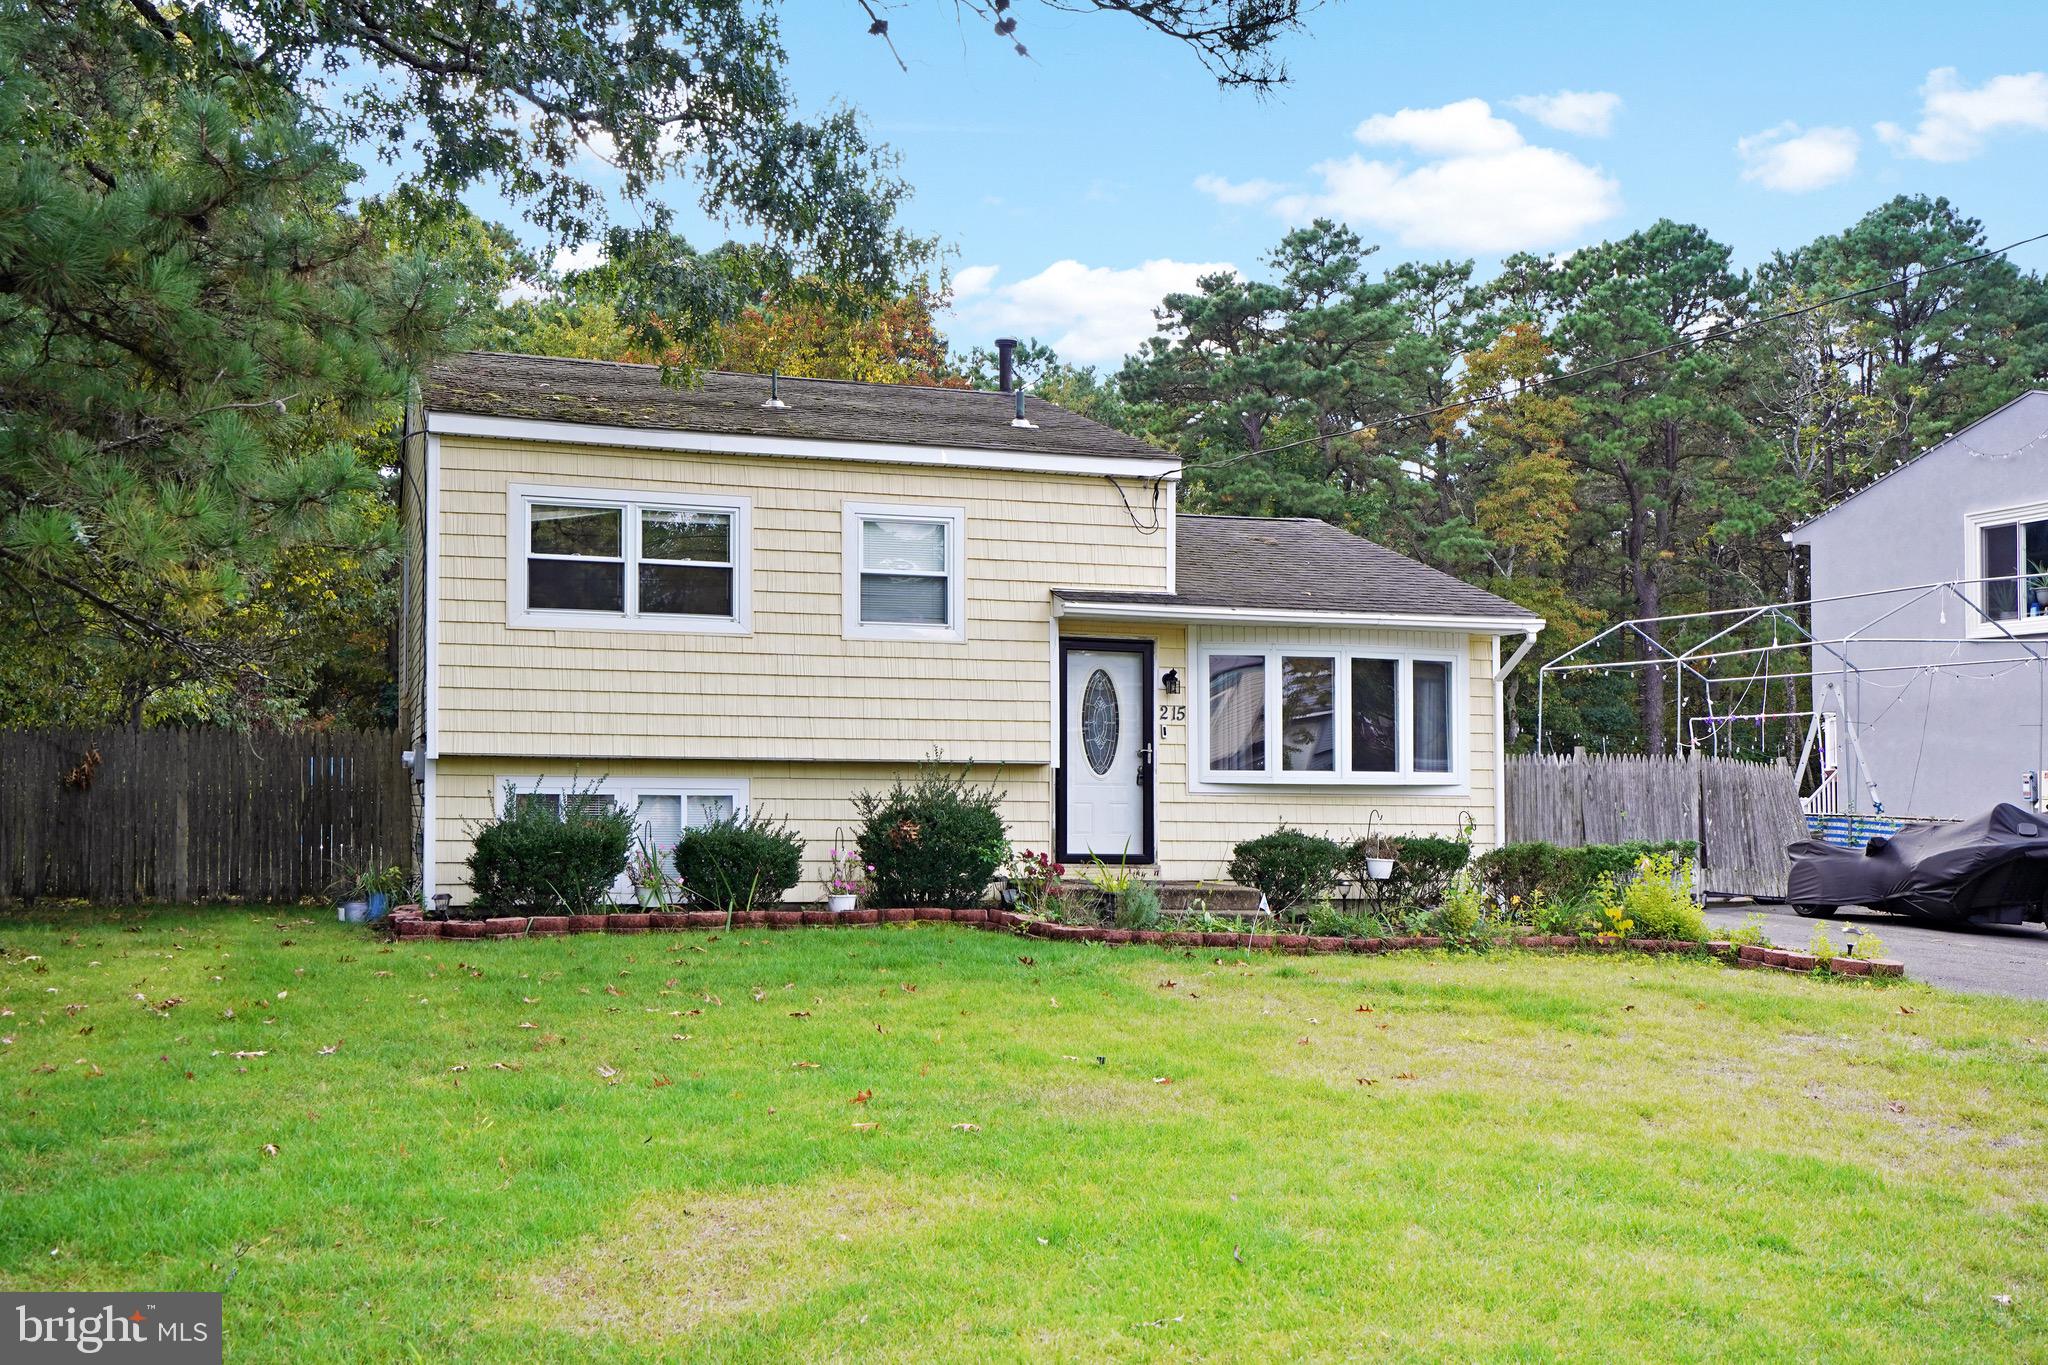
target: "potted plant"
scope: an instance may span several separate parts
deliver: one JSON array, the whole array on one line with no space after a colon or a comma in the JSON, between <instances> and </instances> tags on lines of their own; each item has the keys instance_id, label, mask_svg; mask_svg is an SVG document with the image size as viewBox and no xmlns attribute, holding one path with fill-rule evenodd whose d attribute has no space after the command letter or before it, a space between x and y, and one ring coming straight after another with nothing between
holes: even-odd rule
<instances>
[{"instance_id":1,"label":"potted plant","mask_svg":"<svg viewBox=\"0 0 2048 1365\"><path fill-rule=\"evenodd\" d=\"M1362 859L1368 878L1375 881L1386 881L1392 877L1397 849L1395 841L1389 836L1377 834L1368 834L1358 843L1358 856Z\"/></svg>"},{"instance_id":2,"label":"potted plant","mask_svg":"<svg viewBox=\"0 0 2048 1365\"><path fill-rule=\"evenodd\" d=\"M872 867L864 863L856 853L835 846L829 853L829 869L826 885L829 911L836 916L853 912L860 902L873 893Z\"/></svg>"},{"instance_id":3,"label":"potted plant","mask_svg":"<svg viewBox=\"0 0 2048 1365\"><path fill-rule=\"evenodd\" d=\"M641 838L630 856L628 874L639 904L644 910L667 911L674 900L675 880L666 869L666 859L647 839Z\"/></svg>"}]
</instances>

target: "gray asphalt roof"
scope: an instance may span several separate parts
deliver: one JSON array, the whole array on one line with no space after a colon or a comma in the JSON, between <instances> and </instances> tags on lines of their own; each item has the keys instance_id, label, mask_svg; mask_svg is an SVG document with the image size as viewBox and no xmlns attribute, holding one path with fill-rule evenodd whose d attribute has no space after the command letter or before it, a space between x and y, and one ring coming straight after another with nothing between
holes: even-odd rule
<instances>
[{"instance_id":1,"label":"gray asphalt roof","mask_svg":"<svg viewBox=\"0 0 2048 1365\"><path fill-rule=\"evenodd\" d=\"M1378 544L1315 519L1220 516L1183 514L1177 520L1176 594L1084 590L1059 590L1059 600L1078 606L1094 603L1177 607L1526 618L1533 625L1539 618L1524 608Z\"/></svg>"},{"instance_id":2,"label":"gray asphalt roof","mask_svg":"<svg viewBox=\"0 0 2048 1365\"><path fill-rule=\"evenodd\" d=\"M1024 413L1034 428L1013 427L1013 396L989 391L782 377L777 384L784 409L762 408L770 393L768 376L717 371L703 373L690 387L665 385L656 366L470 351L434 364L422 382L424 405L432 411L633 428L1079 456L1173 460L1179 458L1132 436L1027 395Z\"/></svg>"}]
</instances>

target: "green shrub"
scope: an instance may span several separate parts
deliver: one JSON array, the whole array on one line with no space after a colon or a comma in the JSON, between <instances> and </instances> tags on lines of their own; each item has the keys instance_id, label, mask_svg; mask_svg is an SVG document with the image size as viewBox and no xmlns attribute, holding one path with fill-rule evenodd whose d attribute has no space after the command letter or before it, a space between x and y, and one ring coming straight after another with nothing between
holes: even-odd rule
<instances>
[{"instance_id":1,"label":"green shrub","mask_svg":"<svg viewBox=\"0 0 2048 1365\"><path fill-rule=\"evenodd\" d=\"M635 819L611 800L596 797L592 789L572 790L554 802L522 796L508 783L501 816L472 826L473 849L467 860L475 914L550 913L590 914L610 902L612 886L625 870L635 831Z\"/></svg>"},{"instance_id":2,"label":"green shrub","mask_svg":"<svg viewBox=\"0 0 2048 1365\"><path fill-rule=\"evenodd\" d=\"M783 821L750 812L726 816L685 831L673 854L678 878L689 895L711 907L728 912L776 903L801 881L804 841Z\"/></svg>"},{"instance_id":3,"label":"green shrub","mask_svg":"<svg viewBox=\"0 0 2048 1365\"><path fill-rule=\"evenodd\" d=\"M1327 837L1312 835L1282 825L1277 831L1237 843L1227 870L1232 882L1257 889L1266 899L1268 908L1278 916L1302 901L1325 896L1334 887L1339 869L1345 858L1345 849Z\"/></svg>"},{"instance_id":4,"label":"green shrub","mask_svg":"<svg viewBox=\"0 0 2048 1365\"><path fill-rule=\"evenodd\" d=\"M1443 901L1456 875L1466 867L1471 857L1471 844L1466 840L1432 836L1403 835L1394 837L1395 861L1392 877L1378 888L1382 894L1425 910L1435 909Z\"/></svg>"},{"instance_id":5,"label":"green shrub","mask_svg":"<svg viewBox=\"0 0 2048 1365\"><path fill-rule=\"evenodd\" d=\"M1323 899L1308 906L1305 912L1305 927L1308 933L1321 936L1352 937L1379 937L1390 936L1386 926L1374 916L1340 909Z\"/></svg>"},{"instance_id":6,"label":"green shrub","mask_svg":"<svg viewBox=\"0 0 2048 1365\"><path fill-rule=\"evenodd\" d=\"M1483 895L1470 873L1461 867L1453 873L1440 903L1430 916L1428 922L1432 933L1449 938L1466 938L1477 932L1484 917Z\"/></svg>"},{"instance_id":7,"label":"green shrub","mask_svg":"<svg viewBox=\"0 0 2048 1365\"><path fill-rule=\"evenodd\" d=\"M1668 853L1646 855L1635 867L1636 876L1620 890L1620 906L1627 920L1633 922L1633 936L1645 938L1702 941L1708 937L1705 920L1694 894L1692 863Z\"/></svg>"},{"instance_id":8,"label":"green shrub","mask_svg":"<svg viewBox=\"0 0 2048 1365\"><path fill-rule=\"evenodd\" d=\"M1643 842L1565 847L1537 840L1504 845L1474 859L1473 869L1488 897L1501 903L1528 902L1538 890L1555 902L1574 902L1589 896L1603 874L1611 874L1618 886L1634 875L1642 858L1667 854L1675 859L1693 859L1697 846L1691 841Z\"/></svg>"},{"instance_id":9,"label":"green shrub","mask_svg":"<svg viewBox=\"0 0 2048 1365\"><path fill-rule=\"evenodd\" d=\"M1009 850L1006 826L998 810L1003 795L992 787L972 786L967 771L947 771L933 755L907 785L900 777L887 792L860 791L852 800L861 824L855 841L863 862L874 868L875 903L885 906L969 906L979 902Z\"/></svg>"},{"instance_id":10,"label":"green shrub","mask_svg":"<svg viewBox=\"0 0 2048 1365\"><path fill-rule=\"evenodd\" d=\"M1747 946L1768 947L1772 945L1767 919L1762 912L1753 912L1746 916L1741 925L1723 935L1724 940L1735 946Z\"/></svg>"},{"instance_id":11,"label":"green shrub","mask_svg":"<svg viewBox=\"0 0 2048 1365\"><path fill-rule=\"evenodd\" d=\"M1116 899L1112 909L1112 921L1116 928L1135 930L1148 930L1156 928L1161 919L1161 902L1157 888L1149 881L1138 879L1127 885Z\"/></svg>"}]
</instances>

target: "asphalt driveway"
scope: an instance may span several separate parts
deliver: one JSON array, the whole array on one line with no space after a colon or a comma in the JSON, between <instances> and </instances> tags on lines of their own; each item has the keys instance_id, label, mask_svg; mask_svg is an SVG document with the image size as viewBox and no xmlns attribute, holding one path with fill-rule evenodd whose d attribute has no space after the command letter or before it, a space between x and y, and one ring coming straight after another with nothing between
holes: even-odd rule
<instances>
[{"instance_id":1,"label":"asphalt driveway","mask_svg":"<svg viewBox=\"0 0 2048 1365\"><path fill-rule=\"evenodd\" d=\"M1854 936L1846 931L1867 926L1884 940L1887 955L1905 962L1908 978L1951 989L2048 1000L2048 933L2039 925L1953 930L1922 927L1898 917L1852 909L1843 911L1831 920L1806 920L1785 907L1738 902L1711 902L1705 911L1710 925L1730 928L1740 925L1752 912L1764 914L1772 940L1784 947L1805 947L1816 924L1826 924L1838 947Z\"/></svg>"}]
</instances>

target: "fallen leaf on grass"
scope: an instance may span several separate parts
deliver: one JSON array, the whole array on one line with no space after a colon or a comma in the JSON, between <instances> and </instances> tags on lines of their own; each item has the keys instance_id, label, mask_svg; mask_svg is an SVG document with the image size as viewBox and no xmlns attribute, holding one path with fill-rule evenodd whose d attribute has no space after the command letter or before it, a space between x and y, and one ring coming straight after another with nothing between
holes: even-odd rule
<instances>
[{"instance_id":1,"label":"fallen leaf on grass","mask_svg":"<svg viewBox=\"0 0 2048 1365\"><path fill-rule=\"evenodd\" d=\"M1035 966L1035 957L1019 955L1018 959L1019 963L1026 966Z\"/></svg>"},{"instance_id":2,"label":"fallen leaf on grass","mask_svg":"<svg viewBox=\"0 0 2048 1365\"><path fill-rule=\"evenodd\" d=\"M263 1057L267 1055L267 1050L239 1050L229 1054L237 1059L243 1059Z\"/></svg>"},{"instance_id":3,"label":"fallen leaf on grass","mask_svg":"<svg viewBox=\"0 0 2048 1365\"><path fill-rule=\"evenodd\" d=\"M872 1121L858 1121L851 1124L851 1126L854 1130L865 1131L875 1130L879 1125Z\"/></svg>"},{"instance_id":4,"label":"fallen leaf on grass","mask_svg":"<svg viewBox=\"0 0 2048 1365\"><path fill-rule=\"evenodd\" d=\"M1153 1083L1159 1085L1169 1085L1173 1083L1171 1077L1162 1076L1153 1078Z\"/></svg>"},{"instance_id":5,"label":"fallen leaf on grass","mask_svg":"<svg viewBox=\"0 0 2048 1365\"><path fill-rule=\"evenodd\" d=\"M333 1055L339 1050L340 1042L335 1044L318 1048L318 1055L325 1056Z\"/></svg>"},{"instance_id":6,"label":"fallen leaf on grass","mask_svg":"<svg viewBox=\"0 0 2048 1365\"><path fill-rule=\"evenodd\" d=\"M1179 985L1177 981L1170 979L1159 981L1158 985L1160 989L1172 989Z\"/></svg>"},{"instance_id":7,"label":"fallen leaf on grass","mask_svg":"<svg viewBox=\"0 0 2048 1365\"><path fill-rule=\"evenodd\" d=\"M1894 1100L1888 1100L1885 1104L1886 1111L1896 1114L1902 1114L1906 1112L1907 1107L1903 1102Z\"/></svg>"},{"instance_id":8,"label":"fallen leaf on grass","mask_svg":"<svg viewBox=\"0 0 2048 1365\"><path fill-rule=\"evenodd\" d=\"M523 1069L520 1065L503 1061L496 1061L491 1064L492 1069L515 1072Z\"/></svg>"},{"instance_id":9,"label":"fallen leaf on grass","mask_svg":"<svg viewBox=\"0 0 2048 1365\"><path fill-rule=\"evenodd\" d=\"M797 1019L809 1019L811 1016L809 1011L791 1011L789 1017Z\"/></svg>"},{"instance_id":10,"label":"fallen leaf on grass","mask_svg":"<svg viewBox=\"0 0 2048 1365\"><path fill-rule=\"evenodd\" d=\"M262 1155L269 1157L277 1157L280 1153L280 1149L275 1143L265 1143L261 1149Z\"/></svg>"},{"instance_id":11,"label":"fallen leaf on grass","mask_svg":"<svg viewBox=\"0 0 2048 1365\"><path fill-rule=\"evenodd\" d=\"M1357 1077L1356 1080L1358 1084L1366 1086L1377 1085L1377 1079L1364 1077Z\"/></svg>"},{"instance_id":12,"label":"fallen leaf on grass","mask_svg":"<svg viewBox=\"0 0 2048 1365\"><path fill-rule=\"evenodd\" d=\"M599 1075L608 1080L614 1080L621 1074L614 1068L605 1064L599 1064L596 1069Z\"/></svg>"},{"instance_id":13,"label":"fallen leaf on grass","mask_svg":"<svg viewBox=\"0 0 2048 1365\"><path fill-rule=\"evenodd\" d=\"M1913 1015L1918 1012L1912 1007L1904 1004L1897 1006L1897 1012L1902 1015Z\"/></svg>"},{"instance_id":14,"label":"fallen leaf on grass","mask_svg":"<svg viewBox=\"0 0 2048 1365\"><path fill-rule=\"evenodd\" d=\"M848 1103L857 1104L866 1104L871 1100L873 1094L872 1089L863 1089L850 1099Z\"/></svg>"},{"instance_id":15,"label":"fallen leaf on grass","mask_svg":"<svg viewBox=\"0 0 2048 1365\"><path fill-rule=\"evenodd\" d=\"M970 1132L981 1132L981 1126L975 1123L969 1122L962 1122L952 1126L955 1131Z\"/></svg>"},{"instance_id":16,"label":"fallen leaf on grass","mask_svg":"<svg viewBox=\"0 0 2048 1365\"><path fill-rule=\"evenodd\" d=\"M531 1021L521 1021L516 1027L527 1030L535 1029L539 1026Z\"/></svg>"},{"instance_id":17,"label":"fallen leaf on grass","mask_svg":"<svg viewBox=\"0 0 2048 1365\"><path fill-rule=\"evenodd\" d=\"M1396 1074L1395 1079L1400 1080L1412 1080L1417 1079L1413 1073L1404 1071Z\"/></svg>"},{"instance_id":18,"label":"fallen leaf on grass","mask_svg":"<svg viewBox=\"0 0 2048 1365\"><path fill-rule=\"evenodd\" d=\"M820 1064L813 1062L800 1060L792 1063L793 1069L818 1069Z\"/></svg>"},{"instance_id":19,"label":"fallen leaf on grass","mask_svg":"<svg viewBox=\"0 0 2048 1365\"><path fill-rule=\"evenodd\" d=\"M1362 1004L1357 1006L1354 1012L1359 1013L1369 1014L1374 1012L1373 1007Z\"/></svg>"},{"instance_id":20,"label":"fallen leaf on grass","mask_svg":"<svg viewBox=\"0 0 2048 1365\"><path fill-rule=\"evenodd\" d=\"M468 1068L467 1064L455 1064L448 1067L449 1072L454 1073L466 1072Z\"/></svg>"}]
</instances>

